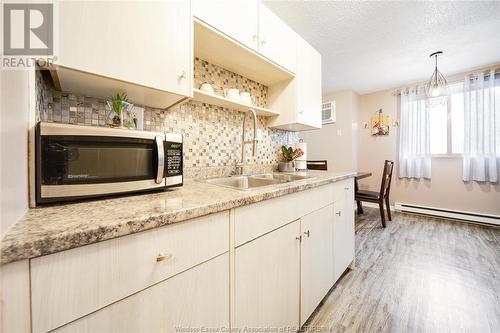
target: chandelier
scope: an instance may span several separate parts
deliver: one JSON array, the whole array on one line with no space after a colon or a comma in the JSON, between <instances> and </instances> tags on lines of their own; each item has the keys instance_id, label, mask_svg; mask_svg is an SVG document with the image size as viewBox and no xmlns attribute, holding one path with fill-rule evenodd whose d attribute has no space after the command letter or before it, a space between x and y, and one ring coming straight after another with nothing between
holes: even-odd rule
<instances>
[{"instance_id":1,"label":"chandelier","mask_svg":"<svg viewBox=\"0 0 500 333\"><path fill-rule=\"evenodd\" d=\"M425 93L428 98L432 98L439 97L447 95L447 82L445 78L441 72L439 72L437 60L439 55L443 54L443 51L438 51L433 53L428 57L435 57L435 67L434 71L429 80L425 86Z\"/></svg>"}]
</instances>

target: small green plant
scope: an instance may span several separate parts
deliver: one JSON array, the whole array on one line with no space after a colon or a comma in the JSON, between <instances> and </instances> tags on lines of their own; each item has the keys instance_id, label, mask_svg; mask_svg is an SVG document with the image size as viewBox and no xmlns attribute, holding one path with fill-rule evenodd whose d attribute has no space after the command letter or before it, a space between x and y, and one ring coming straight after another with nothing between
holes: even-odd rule
<instances>
[{"instance_id":1,"label":"small green plant","mask_svg":"<svg viewBox=\"0 0 500 333\"><path fill-rule=\"evenodd\" d=\"M116 96L111 97L112 103L112 108L116 115L121 118L125 104L126 103L128 103L128 101L126 93L117 93Z\"/></svg>"},{"instance_id":2,"label":"small green plant","mask_svg":"<svg viewBox=\"0 0 500 333\"><path fill-rule=\"evenodd\" d=\"M298 148L294 150L293 149L292 147L286 147L284 144L281 148L282 156L283 154L283 159L288 162L290 162L296 159L304 154L302 150L299 148Z\"/></svg>"}]
</instances>

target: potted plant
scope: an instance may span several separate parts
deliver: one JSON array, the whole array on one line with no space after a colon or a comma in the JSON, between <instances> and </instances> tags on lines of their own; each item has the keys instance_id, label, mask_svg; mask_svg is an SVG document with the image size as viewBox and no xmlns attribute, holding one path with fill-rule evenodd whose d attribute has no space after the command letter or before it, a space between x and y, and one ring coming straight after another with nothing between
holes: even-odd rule
<instances>
[{"instance_id":1,"label":"potted plant","mask_svg":"<svg viewBox=\"0 0 500 333\"><path fill-rule=\"evenodd\" d=\"M126 93L117 93L116 95L111 97L107 102L110 109L110 115L108 115L108 124L113 127L128 128L134 128L134 124L129 118L125 119L129 110L132 110L133 104L129 102Z\"/></svg>"},{"instance_id":2,"label":"potted plant","mask_svg":"<svg viewBox=\"0 0 500 333\"><path fill-rule=\"evenodd\" d=\"M295 150L291 147L287 147L283 145L281 148L282 156L283 157L283 161L279 162L278 166L278 170L281 172L294 172L295 170L295 161L296 159L304 154L302 150L299 148L295 149Z\"/></svg>"}]
</instances>

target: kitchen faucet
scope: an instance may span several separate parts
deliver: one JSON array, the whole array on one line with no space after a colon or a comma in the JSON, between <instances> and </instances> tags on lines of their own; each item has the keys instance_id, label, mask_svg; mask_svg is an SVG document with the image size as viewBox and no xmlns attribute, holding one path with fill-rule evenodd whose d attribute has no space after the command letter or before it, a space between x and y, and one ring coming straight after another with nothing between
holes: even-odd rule
<instances>
[{"instance_id":1,"label":"kitchen faucet","mask_svg":"<svg viewBox=\"0 0 500 333\"><path fill-rule=\"evenodd\" d=\"M244 114L243 125L242 137L241 152L241 159L239 163L236 163L235 170L235 174L239 175L243 175L245 170L246 163L245 154L245 148L246 144L252 144L252 156L256 156L257 144L258 140L257 139L257 117L254 109L250 109ZM253 139L247 141L245 140L246 128L246 120L248 113L251 113L253 118Z\"/></svg>"}]
</instances>

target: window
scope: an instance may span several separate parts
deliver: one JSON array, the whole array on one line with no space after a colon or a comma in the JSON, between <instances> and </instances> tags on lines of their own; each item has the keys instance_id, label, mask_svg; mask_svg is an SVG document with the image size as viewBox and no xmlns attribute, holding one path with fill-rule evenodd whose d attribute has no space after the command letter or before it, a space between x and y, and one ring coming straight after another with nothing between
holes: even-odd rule
<instances>
[{"instance_id":1,"label":"window","mask_svg":"<svg viewBox=\"0 0 500 333\"><path fill-rule=\"evenodd\" d=\"M456 93L452 93L450 97L450 105L451 127L451 154L460 154L463 152L464 134L464 97L462 92L458 92Z\"/></svg>"},{"instance_id":2,"label":"window","mask_svg":"<svg viewBox=\"0 0 500 333\"><path fill-rule=\"evenodd\" d=\"M431 154L438 155L461 154L463 151L464 115L464 107L463 84L461 81L460 83L453 84L448 87L450 93L448 97L429 101L429 106L431 149Z\"/></svg>"},{"instance_id":3,"label":"window","mask_svg":"<svg viewBox=\"0 0 500 333\"><path fill-rule=\"evenodd\" d=\"M429 116L430 130L431 150L431 154L435 155L438 154L447 154L448 150L447 145L448 130L447 121L448 117L447 102L437 102L434 104L429 105Z\"/></svg>"},{"instance_id":4,"label":"window","mask_svg":"<svg viewBox=\"0 0 500 333\"><path fill-rule=\"evenodd\" d=\"M464 134L464 106L463 83L461 82L449 85L449 95L444 103L434 103L430 102L430 121L431 143L431 153L434 155L463 154ZM495 88L495 95L500 97L500 85Z\"/></svg>"}]
</instances>

